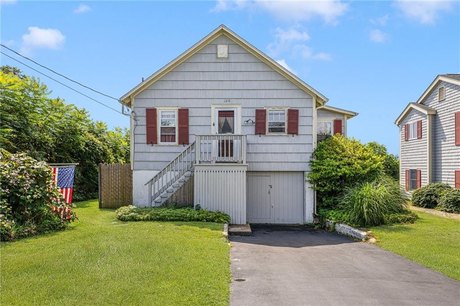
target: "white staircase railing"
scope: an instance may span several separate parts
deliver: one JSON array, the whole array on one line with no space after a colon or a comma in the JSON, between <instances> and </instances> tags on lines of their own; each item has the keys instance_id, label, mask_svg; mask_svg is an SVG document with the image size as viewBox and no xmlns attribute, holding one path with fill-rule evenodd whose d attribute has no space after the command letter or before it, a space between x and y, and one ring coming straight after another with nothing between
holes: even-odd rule
<instances>
[{"instance_id":1,"label":"white staircase railing","mask_svg":"<svg viewBox=\"0 0 460 306\"><path fill-rule=\"evenodd\" d=\"M148 185L150 205L158 204L161 205L193 175L193 169L195 162L195 141L187 147L173 160L169 163L158 173L144 185Z\"/></svg>"}]
</instances>

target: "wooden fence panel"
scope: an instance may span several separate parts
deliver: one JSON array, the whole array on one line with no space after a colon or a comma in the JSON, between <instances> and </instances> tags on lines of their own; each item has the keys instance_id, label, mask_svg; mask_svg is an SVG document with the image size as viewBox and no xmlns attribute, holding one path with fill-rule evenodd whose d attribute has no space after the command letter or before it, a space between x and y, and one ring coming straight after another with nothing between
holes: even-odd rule
<instances>
[{"instance_id":1,"label":"wooden fence panel","mask_svg":"<svg viewBox=\"0 0 460 306\"><path fill-rule=\"evenodd\" d=\"M130 164L99 164L99 208L118 208L122 206L131 205L132 203L132 172Z\"/></svg>"}]
</instances>

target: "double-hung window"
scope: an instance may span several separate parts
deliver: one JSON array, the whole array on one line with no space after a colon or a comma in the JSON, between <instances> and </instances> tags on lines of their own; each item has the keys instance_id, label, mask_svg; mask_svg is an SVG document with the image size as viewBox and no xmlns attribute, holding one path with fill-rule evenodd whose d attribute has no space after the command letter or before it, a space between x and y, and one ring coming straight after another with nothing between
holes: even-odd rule
<instances>
[{"instance_id":1,"label":"double-hung window","mask_svg":"<svg viewBox=\"0 0 460 306\"><path fill-rule=\"evenodd\" d=\"M160 143L164 143L166 144L170 143L172 144L176 143L177 121L177 114L176 110L160 110L159 113L160 123L160 127L159 131L160 135Z\"/></svg>"},{"instance_id":2,"label":"double-hung window","mask_svg":"<svg viewBox=\"0 0 460 306\"><path fill-rule=\"evenodd\" d=\"M409 190L414 190L418 188L419 188L417 178L417 170L415 169L410 169L409 172Z\"/></svg>"},{"instance_id":3,"label":"double-hung window","mask_svg":"<svg viewBox=\"0 0 460 306\"><path fill-rule=\"evenodd\" d=\"M285 134L286 132L286 110L282 109L269 109L268 112L268 134Z\"/></svg>"},{"instance_id":4,"label":"double-hung window","mask_svg":"<svg viewBox=\"0 0 460 306\"><path fill-rule=\"evenodd\" d=\"M413 139L417 139L417 122L413 122L408 124L408 138L409 140Z\"/></svg>"}]
</instances>

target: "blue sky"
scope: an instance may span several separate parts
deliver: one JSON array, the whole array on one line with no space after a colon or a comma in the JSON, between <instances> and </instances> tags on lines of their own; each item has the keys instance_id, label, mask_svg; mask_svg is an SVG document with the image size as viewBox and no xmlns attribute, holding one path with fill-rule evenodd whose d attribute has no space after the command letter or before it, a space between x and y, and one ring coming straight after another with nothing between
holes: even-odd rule
<instances>
[{"instance_id":1,"label":"blue sky","mask_svg":"<svg viewBox=\"0 0 460 306\"><path fill-rule=\"evenodd\" d=\"M399 151L398 130L393 122L408 102L415 101L438 73L460 73L460 2L456 1L284 1L240 0L236 1L164 2L152 1L130 2L50 2L1 0L1 42L41 63L85 84L115 97L119 97L195 43L223 23L258 48L290 69L305 81L329 98L329 104L359 112L359 116L349 121L349 135L366 142L375 141L385 144L393 154ZM2 55L0 64L18 66L27 74L39 77L52 89L52 96L57 96L88 110L94 119L104 121L111 127L118 126L129 127L129 119L73 92ZM93 97L116 108L117 102L80 89Z\"/></svg>"}]
</instances>

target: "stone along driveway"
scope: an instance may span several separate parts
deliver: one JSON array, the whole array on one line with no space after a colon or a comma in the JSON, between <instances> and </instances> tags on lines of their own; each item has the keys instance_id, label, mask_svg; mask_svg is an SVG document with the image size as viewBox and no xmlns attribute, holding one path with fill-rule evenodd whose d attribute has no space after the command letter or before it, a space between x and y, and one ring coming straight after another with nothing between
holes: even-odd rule
<instances>
[{"instance_id":1,"label":"stone along driveway","mask_svg":"<svg viewBox=\"0 0 460 306\"><path fill-rule=\"evenodd\" d=\"M354 242L347 238L322 231L281 231L260 228L255 230L253 236L241 237L231 237L231 265L233 280L231 286L231 305L365 305L460 305L460 283L454 280L370 244L359 242Z\"/></svg>"}]
</instances>

